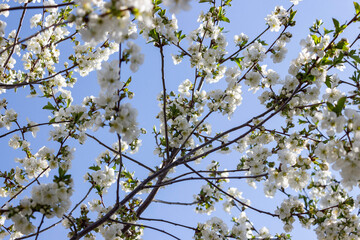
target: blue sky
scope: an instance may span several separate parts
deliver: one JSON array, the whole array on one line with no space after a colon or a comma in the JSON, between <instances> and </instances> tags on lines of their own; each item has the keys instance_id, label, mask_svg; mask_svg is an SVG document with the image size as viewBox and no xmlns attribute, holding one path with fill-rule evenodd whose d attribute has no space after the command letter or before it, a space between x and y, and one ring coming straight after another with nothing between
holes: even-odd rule
<instances>
[{"instance_id":1,"label":"blue sky","mask_svg":"<svg viewBox=\"0 0 360 240\"><path fill-rule=\"evenodd\" d=\"M131 104L138 109L138 118L139 126L147 129L148 134L143 136L143 145L139 153L133 156L137 159L150 166L156 166L160 164L160 159L153 154L154 141L151 132L153 125L159 126L159 121L155 117L159 111L156 95L162 90L160 71L160 55L157 49L148 44L140 37L137 42L145 55L145 62L134 76L130 89L136 94ZM300 48L299 41L307 36L309 26L317 19L322 19L328 29L332 27L332 17L336 18L342 23L353 16L354 11L352 1L324 0L305 0L293 8L298 11L295 19L297 25L289 30L293 35L291 42L287 45L288 51L287 57L282 63L274 65L270 59L266 60L269 68L274 68L284 79L291 59L296 58ZM248 35L251 39L266 28L264 17L274 9L275 5L283 5L286 9L292 4L287 0L257 0L247 1L233 0L232 6L228 11L228 17L232 23L222 25L228 30L229 52L233 49L232 36L242 32ZM103 149L90 139L84 145L74 144L77 149L73 163L72 175L74 175L76 192L71 200L76 203L88 189L90 185L81 179L89 166L95 163L95 159ZM19 89L17 95L10 91L0 97L8 98L9 108L14 108L20 115L20 122L26 124L26 116L37 122L46 121L48 113L40 110L48 100L35 98L24 98L28 93L28 89ZM180 208L154 203L144 212L143 216L166 219L193 226L198 222L205 221L212 217L205 215L195 216L194 207ZM248 119L262 110L255 97L244 87L243 103L237 110L231 120L223 116L211 117L214 132L226 129ZM194 74L187 61L176 66L172 64L170 53L177 53L177 49L173 47L165 47L167 88L176 92L178 84L188 78L192 79ZM159 192L156 198L161 200L191 202L193 199L192 195L200 190L196 189L204 183L198 181L185 184L177 184ZM242 180L235 180L231 183L239 188L245 198L251 199L252 205L273 212L279 198L265 199L261 187L256 190L252 189ZM97 96L99 91L95 72L84 78L78 77L78 82L73 90L74 104L80 104L83 98L90 95ZM198 27L196 20L201 9L207 10L206 4L196 4L197 1L193 1L192 10L177 14L179 29L184 29L184 34ZM247 214L259 230L263 226L267 226L272 234L283 231L281 221L248 210ZM3 154L1 171L16 166L13 160L16 157L22 157L21 152L10 149L7 144L9 137L0 138L0 150ZM31 147L35 151L44 145L48 145L48 126L41 129L37 139L31 141ZM149 224L162 228L167 229L182 239L191 239L193 232L162 224ZM240 154L233 153L228 156L218 154L211 158L203 160L204 167L213 159L220 161L238 161ZM293 239L316 238L314 234L294 224ZM143 239L168 239L167 235L151 230L146 230ZM63 230L56 230L44 236L39 239L64 239ZM110 144L115 140L115 136L103 132L99 137ZM216 205L220 212L215 212L212 216L230 219L229 215L222 213L222 205ZM352 30L345 33L351 40L359 33L358 25ZM128 168L134 171L140 171L140 177L146 177L147 173L130 163ZM277 33L269 32L263 38L269 42L277 37ZM8 19L1 19L8 22L8 29L17 25L16 21L10 20L11 14ZM121 78L126 79L131 74L129 70L124 70ZM105 200L111 204L111 190ZM185 39L182 46L187 47L189 43ZM239 216L238 212L234 209L233 216ZM61 54L65 57L69 48ZM6 129L1 129L0 134L4 133ZM22 36L27 36L25 29ZM185 169L178 168L179 173ZM235 66L231 62L230 67Z\"/></svg>"}]
</instances>

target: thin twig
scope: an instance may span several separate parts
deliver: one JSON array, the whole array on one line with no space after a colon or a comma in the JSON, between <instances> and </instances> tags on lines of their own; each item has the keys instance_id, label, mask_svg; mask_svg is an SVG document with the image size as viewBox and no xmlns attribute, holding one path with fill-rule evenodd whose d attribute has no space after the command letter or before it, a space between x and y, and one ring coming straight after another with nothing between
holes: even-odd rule
<instances>
[{"instance_id":1,"label":"thin twig","mask_svg":"<svg viewBox=\"0 0 360 240\"><path fill-rule=\"evenodd\" d=\"M201 178L207 182L215 188L221 192L225 195L229 197L240 204L248 208L258 212L261 213L274 217L278 217L280 215L264 211L251 206L239 200L233 196L229 194L219 187L210 181L205 177L204 177L194 169L191 167L186 163L184 165L196 174Z\"/></svg>"},{"instance_id":2,"label":"thin twig","mask_svg":"<svg viewBox=\"0 0 360 240\"><path fill-rule=\"evenodd\" d=\"M112 152L116 154L119 154L117 153L119 152L114 149L108 146L102 142L94 136L91 135L86 133L86 137L87 136L93 139L101 145L103 146ZM155 173L155 170L154 170L140 162L124 154L122 156L127 159L143 167L144 168L145 168L153 173Z\"/></svg>"},{"instance_id":3,"label":"thin twig","mask_svg":"<svg viewBox=\"0 0 360 240\"><path fill-rule=\"evenodd\" d=\"M38 227L36 235L35 240L37 240L40 233L40 231L41 227L44 222L45 214L43 214L42 217L41 221Z\"/></svg>"},{"instance_id":4,"label":"thin twig","mask_svg":"<svg viewBox=\"0 0 360 240\"><path fill-rule=\"evenodd\" d=\"M29 129L36 127L45 125L49 125L63 123L72 122L69 120L65 120L67 121L52 122L36 124L29 126L24 127L13 130L4 134L0 135L0 138L4 137L15 132L20 131L22 132Z\"/></svg>"},{"instance_id":5,"label":"thin twig","mask_svg":"<svg viewBox=\"0 0 360 240\"><path fill-rule=\"evenodd\" d=\"M146 218L140 217L139 220L151 221L155 221L168 223L176 226L180 226L181 227L190 229L196 231L197 229L192 227L177 223L162 219L160 219Z\"/></svg>"},{"instance_id":6,"label":"thin twig","mask_svg":"<svg viewBox=\"0 0 360 240\"><path fill-rule=\"evenodd\" d=\"M163 96L163 117L165 132L166 151L166 156L168 161L170 161L169 146L169 141L168 132L167 121L166 110L167 106L166 105L167 99L165 79L165 71L164 69L165 65L164 60L163 47L161 43L161 42L159 43L160 47L161 63L161 76L162 80Z\"/></svg>"},{"instance_id":7,"label":"thin twig","mask_svg":"<svg viewBox=\"0 0 360 240\"><path fill-rule=\"evenodd\" d=\"M62 220L60 220L55 223L39 231L39 233L45 232L46 231L54 227L62 222ZM14 239L16 240L20 240L29 238L34 236L38 233L34 233L32 234L18 238Z\"/></svg>"},{"instance_id":8,"label":"thin twig","mask_svg":"<svg viewBox=\"0 0 360 240\"><path fill-rule=\"evenodd\" d=\"M144 188L152 188L162 186L172 185L172 184L186 181L197 180L203 180L203 178L199 177L190 177L181 179L174 180L172 179L165 181L158 185L153 185L147 186ZM215 180L234 179L250 179L255 178L264 177L268 175L268 173L264 173L264 174L255 175L247 176L236 176L218 177L206 177L206 179L211 180Z\"/></svg>"},{"instance_id":9,"label":"thin twig","mask_svg":"<svg viewBox=\"0 0 360 240\"><path fill-rule=\"evenodd\" d=\"M44 6L46 5L38 6L22 6L12 7L4 9L0 9L0 13L5 11L22 10L39 9L43 9L56 8L64 6L74 5L76 3L74 2L69 2L67 3L63 3L55 5L50 5Z\"/></svg>"},{"instance_id":10,"label":"thin twig","mask_svg":"<svg viewBox=\"0 0 360 240\"><path fill-rule=\"evenodd\" d=\"M7 47L0 52L0 55L7 51L11 48L22 43L27 41L43 32L50 29L54 27L54 28L58 26L65 25L71 22L72 21L63 21L65 22L56 23L42 29L26 38L25 38L20 41L15 42L11 45Z\"/></svg>"},{"instance_id":11,"label":"thin twig","mask_svg":"<svg viewBox=\"0 0 360 240\"><path fill-rule=\"evenodd\" d=\"M8 203L12 201L14 199L21 193L26 189L32 184L35 182L37 182L41 175L46 172L49 168L48 166L47 168L46 168L41 172L39 174L36 178L24 187L10 198L6 203L1 206L1 209L5 207L7 204Z\"/></svg>"},{"instance_id":12,"label":"thin twig","mask_svg":"<svg viewBox=\"0 0 360 240\"><path fill-rule=\"evenodd\" d=\"M26 9L24 9L22 15L21 15L17 31L16 32L15 39L14 37L14 42L17 42L18 38L22 25L25 15L26 11ZM3 67L6 71L6 67L14 52L16 44L15 46L14 44L6 60L3 65ZM25 7L29 4L27 3L25 3L24 6Z\"/></svg>"},{"instance_id":13,"label":"thin twig","mask_svg":"<svg viewBox=\"0 0 360 240\"><path fill-rule=\"evenodd\" d=\"M141 227L152 229L163 233L172 237L178 240L182 240L181 239L177 237L172 234L167 232L164 230L154 227L146 225L140 224L131 223L127 222L122 222L117 220L109 219L109 221L118 223L126 225L136 226Z\"/></svg>"},{"instance_id":14,"label":"thin twig","mask_svg":"<svg viewBox=\"0 0 360 240\"><path fill-rule=\"evenodd\" d=\"M189 203L177 202L173 202L156 199L153 199L153 202L157 203L161 203L171 205L182 205L186 206L198 204L197 203L196 201Z\"/></svg>"},{"instance_id":15,"label":"thin twig","mask_svg":"<svg viewBox=\"0 0 360 240\"><path fill-rule=\"evenodd\" d=\"M94 186L91 186L88 191L85 195L74 207L69 213L70 216L82 202L85 201L85 200L89 195L92 190L93 190Z\"/></svg>"},{"instance_id":16,"label":"thin twig","mask_svg":"<svg viewBox=\"0 0 360 240\"><path fill-rule=\"evenodd\" d=\"M117 134L118 138L119 149L119 153L118 151L120 161L119 166L119 170L117 178L116 193L116 203L119 203L120 195L120 181L122 169L123 165L122 158L121 148L122 150L121 143L121 138L120 134Z\"/></svg>"}]
</instances>

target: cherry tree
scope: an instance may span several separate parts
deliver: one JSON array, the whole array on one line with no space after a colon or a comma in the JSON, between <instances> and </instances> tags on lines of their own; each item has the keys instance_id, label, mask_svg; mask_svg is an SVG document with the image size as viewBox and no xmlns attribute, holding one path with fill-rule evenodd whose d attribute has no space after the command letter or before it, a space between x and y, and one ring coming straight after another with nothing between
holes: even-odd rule
<instances>
[{"instance_id":1,"label":"cherry tree","mask_svg":"<svg viewBox=\"0 0 360 240\"><path fill-rule=\"evenodd\" d=\"M152 231L157 231L165 239L185 239L173 227L189 233L195 239L291 239L294 225L313 230L318 239L360 239L359 207L360 155L360 60L358 46L359 35L345 37L349 31L358 31L357 24L360 20L360 4L355 1L353 13L344 23L334 18L330 26L317 19L300 42L301 50L290 63L285 61L300 0L291 0L273 8L264 18L264 26L254 38L245 33L228 31L229 12L234 11L231 0L202 0L192 3L188 0L65 0L61 2L52 0L17 0L0 4L0 94L0 136L3 162L13 162L0 170L2 204L0 212L0 237L7 239L41 239L52 234L62 239L144 239ZM140 46L145 43L156 53L147 64L154 64L155 80L161 87L156 95L141 96L142 101L158 102L158 113L141 120L137 115L147 110L133 103L137 93L143 89L135 72L142 72L145 55ZM191 8L191 3L202 9L190 32L182 29L178 14ZM264 204L257 205L242 191L244 185L260 189ZM281 227L276 231L268 226L269 221L253 221L253 215L269 217ZM169 69L186 68L186 78L174 83L175 70L169 74ZM163 200L158 196L172 196L179 191L178 186L187 186L178 201ZM168 213L169 218L159 218L151 208L160 204L162 213ZM88 150L87 160L76 155L77 146ZM257 105L260 110L249 118L243 111ZM20 104L34 99L38 102L21 112ZM97 79L97 90L85 87L90 78ZM185 219L171 217L183 211L193 214ZM266 202L272 198L279 201L270 209ZM146 120L155 123L152 129L144 128ZM288 70L285 74L279 72L280 65ZM152 150L141 154L143 148Z\"/></svg>"}]
</instances>

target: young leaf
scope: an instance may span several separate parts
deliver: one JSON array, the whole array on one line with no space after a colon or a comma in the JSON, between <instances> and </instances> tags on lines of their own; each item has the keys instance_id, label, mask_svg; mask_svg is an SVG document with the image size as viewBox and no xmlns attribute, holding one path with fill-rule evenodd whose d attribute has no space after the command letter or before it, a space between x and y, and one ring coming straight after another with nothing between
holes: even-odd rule
<instances>
[{"instance_id":1,"label":"young leaf","mask_svg":"<svg viewBox=\"0 0 360 240\"><path fill-rule=\"evenodd\" d=\"M356 12L356 14L359 14L360 10L360 6L359 3L355 2L353 2Z\"/></svg>"},{"instance_id":2,"label":"young leaf","mask_svg":"<svg viewBox=\"0 0 360 240\"><path fill-rule=\"evenodd\" d=\"M346 99L346 95L345 97L343 97L338 100L336 105L334 109L334 112L337 113L338 117L341 113L341 112L345 106Z\"/></svg>"},{"instance_id":3,"label":"young leaf","mask_svg":"<svg viewBox=\"0 0 360 240\"><path fill-rule=\"evenodd\" d=\"M335 27L335 31L338 32L338 30L340 27L339 21L337 19L333 18L332 19Z\"/></svg>"},{"instance_id":4,"label":"young leaf","mask_svg":"<svg viewBox=\"0 0 360 240\"><path fill-rule=\"evenodd\" d=\"M326 103L329 110L333 112L334 112L334 108L336 107L332 106L334 105L328 102Z\"/></svg>"},{"instance_id":5,"label":"young leaf","mask_svg":"<svg viewBox=\"0 0 360 240\"><path fill-rule=\"evenodd\" d=\"M240 70L242 67L240 63L242 60L241 58L232 58L231 61L237 62L235 63L239 66Z\"/></svg>"},{"instance_id":6,"label":"young leaf","mask_svg":"<svg viewBox=\"0 0 360 240\"><path fill-rule=\"evenodd\" d=\"M102 169L98 166L96 165L95 165L92 166L88 168L91 170L97 171Z\"/></svg>"},{"instance_id":7,"label":"young leaf","mask_svg":"<svg viewBox=\"0 0 360 240\"><path fill-rule=\"evenodd\" d=\"M328 88L331 88L331 80L329 76L327 76L326 79L325 83Z\"/></svg>"},{"instance_id":8,"label":"young leaf","mask_svg":"<svg viewBox=\"0 0 360 240\"><path fill-rule=\"evenodd\" d=\"M52 110L56 110L56 109L49 101L46 106L45 104L45 106L41 109Z\"/></svg>"}]
</instances>

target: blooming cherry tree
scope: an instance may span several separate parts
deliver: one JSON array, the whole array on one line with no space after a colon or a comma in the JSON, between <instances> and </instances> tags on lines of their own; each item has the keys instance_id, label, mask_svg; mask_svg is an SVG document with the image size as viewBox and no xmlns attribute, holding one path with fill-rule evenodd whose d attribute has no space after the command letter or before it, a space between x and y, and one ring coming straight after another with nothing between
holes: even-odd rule
<instances>
[{"instance_id":1,"label":"blooming cherry tree","mask_svg":"<svg viewBox=\"0 0 360 240\"><path fill-rule=\"evenodd\" d=\"M2 161L14 162L1 168L0 175L2 204L0 212L0 235L2 239L42 239L47 234L65 233L60 239L145 239L150 230L159 232L167 239L185 239L166 227L172 225L190 233L194 239L291 239L295 224L314 231L318 239L360 239L360 197L359 192L360 174L360 60L358 46L359 37L346 38L346 33L360 22L360 4L355 1L353 14L344 24L334 18L330 29L324 28L322 20L316 20L300 43L301 51L289 64L285 62L300 0L290 0L287 6L276 6L264 19L264 29L255 37L227 31L228 13L232 11L231 0L202 0L195 2L203 11L199 14L195 29L187 32L181 28L176 14L191 9L190 0L86 0L42 1L14 0L0 5L0 119ZM153 130L143 128L144 122L138 115L147 109L134 107L133 98L139 90L134 83L145 59L140 43L148 43L158 54L160 92L143 101L158 101L159 111L145 120L154 122ZM164 212L182 211L191 208L193 215L204 215L201 222L190 216L186 221L143 216L155 204L161 204ZM280 200L272 207L254 205L240 184L261 189L264 203L269 198ZM193 73L177 84L171 82L167 69L170 61L177 67L186 67ZM20 100L10 97L25 95L42 102L31 106L33 112L42 114L25 115L17 111ZM171 196L179 185L190 186L187 191L189 202L162 200L159 196ZM251 108L257 104L260 110L250 118L230 123L230 119L242 114L239 108ZM252 220L253 214L268 216L277 221L282 229L276 231L262 222ZM96 77L98 88L94 97L89 89L77 90L76 85ZM90 160L78 157L75 146L84 145L90 152L97 151L97 156ZM289 71L284 75L275 68L284 64ZM151 149L151 155L140 154L142 148ZM6 151L16 154L15 160L7 156ZM257 98L248 99L248 91ZM81 164L82 169L77 169L74 164ZM266 34L274 37L269 41ZM38 124L34 118L43 120Z\"/></svg>"}]
</instances>

